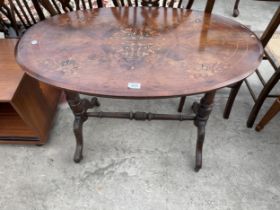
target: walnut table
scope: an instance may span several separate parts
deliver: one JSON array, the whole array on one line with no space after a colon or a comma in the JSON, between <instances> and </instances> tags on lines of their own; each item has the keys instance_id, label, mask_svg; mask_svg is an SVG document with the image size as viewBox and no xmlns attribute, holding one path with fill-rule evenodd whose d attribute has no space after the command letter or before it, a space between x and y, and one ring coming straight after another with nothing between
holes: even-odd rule
<instances>
[{"instance_id":1,"label":"walnut table","mask_svg":"<svg viewBox=\"0 0 280 210\"><path fill-rule=\"evenodd\" d=\"M74 125L74 132L77 142L74 161L79 162L82 158L83 141L82 130L83 123L90 117L101 117L124 118L140 120L162 119L167 120L193 120L198 129L195 170L198 171L202 165L202 150L205 133L205 127L211 111L215 94L215 90L236 83L253 73L262 59L263 49L257 37L246 27L234 21L220 16L206 14L201 12L182 9L162 8L149 8L145 7L133 8L124 7L122 8L106 8L73 12L53 17L39 23L26 32L19 43L16 54L17 60L27 74L39 80L65 90L68 102L75 116ZM79 93L102 97L129 99L149 99L175 97L205 93L200 102L193 105L194 115L190 116L183 114L174 115L137 112L88 112L88 109L100 104L95 96L91 101L80 98Z\"/></svg>"}]
</instances>

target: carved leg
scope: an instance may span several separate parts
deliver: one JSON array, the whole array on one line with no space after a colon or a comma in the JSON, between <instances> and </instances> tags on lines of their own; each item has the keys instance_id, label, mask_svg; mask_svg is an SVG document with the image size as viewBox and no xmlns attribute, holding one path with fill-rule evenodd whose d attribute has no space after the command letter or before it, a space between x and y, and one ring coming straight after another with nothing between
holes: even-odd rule
<instances>
[{"instance_id":1,"label":"carved leg","mask_svg":"<svg viewBox=\"0 0 280 210\"><path fill-rule=\"evenodd\" d=\"M186 98L186 96L182 96L180 99L179 107L178 108L178 112L182 112L185 102Z\"/></svg>"},{"instance_id":2,"label":"carved leg","mask_svg":"<svg viewBox=\"0 0 280 210\"><path fill-rule=\"evenodd\" d=\"M194 123L197 128L198 128L197 132L197 135L196 156L195 171L197 172L201 169L202 165L202 154L203 146L205 135L205 127L207 123L209 117L212 110L214 98L215 96L215 91L211 91L213 92L206 93L199 103L199 106L194 104L193 108L197 113L196 112L196 117Z\"/></svg>"},{"instance_id":3,"label":"carved leg","mask_svg":"<svg viewBox=\"0 0 280 210\"><path fill-rule=\"evenodd\" d=\"M73 130L75 135L76 141L76 148L74 156L74 161L77 163L81 161L83 157L82 153L83 151L83 131L82 133L83 124L87 119L86 111L91 108L95 106L100 106L100 104L95 96L90 102L88 99L81 99L78 93L67 91L65 91L67 101L74 115L75 119L74 118Z\"/></svg>"},{"instance_id":4,"label":"carved leg","mask_svg":"<svg viewBox=\"0 0 280 210\"><path fill-rule=\"evenodd\" d=\"M83 150L83 124L87 119L87 117L81 116L75 116L73 127L74 135L75 133L76 143L76 147L74 155L74 162L78 163L82 160L83 156L82 152Z\"/></svg>"},{"instance_id":5,"label":"carved leg","mask_svg":"<svg viewBox=\"0 0 280 210\"><path fill-rule=\"evenodd\" d=\"M243 81L236 83L235 85L231 87L231 89L229 97L227 101L226 108L225 106L223 117L226 119L228 119L231 112L232 107L238 92L239 92L239 90L243 82Z\"/></svg>"},{"instance_id":6,"label":"carved leg","mask_svg":"<svg viewBox=\"0 0 280 210\"><path fill-rule=\"evenodd\" d=\"M238 10L240 0L236 0L234 7L233 13L233 17L235 17L239 16L239 8Z\"/></svg>"}]
</instances>

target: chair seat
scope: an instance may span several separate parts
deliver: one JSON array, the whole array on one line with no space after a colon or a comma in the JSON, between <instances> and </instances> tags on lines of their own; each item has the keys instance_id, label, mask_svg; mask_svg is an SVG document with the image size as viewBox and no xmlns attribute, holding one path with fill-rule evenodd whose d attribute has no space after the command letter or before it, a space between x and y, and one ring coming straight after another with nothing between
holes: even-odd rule
<instances>
[{"instance_id":1,"label":"chair seat","mask_svg":"<svg viewBox=\"0 0 280 210\"><path fill-rule=\"evenodd\" d=\"M275 33L270 40L267 45L266 48L267 53L270 55L274 62L275 62L276 66L280 66L280 33L278 32L279 33Z\"/></svg>"}]
</instances>

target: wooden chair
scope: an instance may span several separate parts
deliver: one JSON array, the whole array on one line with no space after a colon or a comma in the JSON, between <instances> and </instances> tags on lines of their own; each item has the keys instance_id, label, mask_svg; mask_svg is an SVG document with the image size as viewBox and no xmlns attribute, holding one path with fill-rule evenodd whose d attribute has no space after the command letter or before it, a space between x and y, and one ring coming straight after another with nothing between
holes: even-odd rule
<instances>
[{"instance_id":1,"label":"wooden chair","mask_svg":"<svg viewBox=\"0 0 280 210\"><path fill-rule=\"evenodd\" d=\"M268 60L271 65L275 71L274 73L267 82L265 80L258 69L256 71L256 75L259 79L263 87L261 92L258 97L254 94L253 89L248 79L245 79L244 81L255 103L249 115L247 122L247 127L251 128L253 125L262 105L267 97L278 97L278 95L269 95L270 92L280 79L280 50L279 52L280 44L280 39L276 35L274 39L273 35L280 23L280 5L274 15L268 26L262 35L260 39L262 44L265 49L265 53L263 59ZM242 81L234 87L231 91L225 110L224 114L224 118L228 118L231 109L236 96L242 83Z\"/></svg>"},{"instance_id":2,"label":"wooden chair","mask_svg":"<svg viewBox=\"0 0 280 210\"><path fill-rule=\"evenodd\" d=\"M46 10L48 10L51 14L55 13L60 14L67 12L83 9L92 9L97 7L99 8L104 7L103 2L102 0L72 0L74 1L68 0L40 0L40 2Z\"/></svg>"},{"instance_id":3,"label":"wooden chair","mask_svg":"<svg viewBox=\"0 0 280 210\"><path fill-rule=\"evenodd\" d=\"M0 85L1 89L0 94L0 143L11 144L34 144L41 145L45 143L48 137L48 133L50 129L60 95L61 91L55 88L37 81L24 73L17 64L15 59L14 52L18 38L30 27L39 21L46 18L37 0L30 1L24 0L6 1L0 0L0 29L4 32L7 39L0 39L0 75L1 73Z\"/></svg>"},{"instance_id":4,"label":"wooden chair","mask_svg":"<svg viewBox=\"0 0 280 210\"><path fill-rule=\"evenodd\" d=\"M254 122L261 107L266 97L275 97L275 95L269 95L269 93L278 81L280 77L280 68L279 70L280 63L280 52L274 49L279 48L279 38L270 40L277 28L280 22L280 6L275 13L275 14L262 36L260 38L264 48L266 47L264 59L267 59L271 64L275 71L271 78L266 82L257 68L256 74L260 80L264 87L258 98L255 95L250 84L248 79L245 79L244 81L252 97L255 102L255 104L249 116L247 123L247 127L252 127ZM234 102L238 92L243 82L243 81L240 82L228 87L231 89L227 103L225 107L223 115L225 119L228 119ZM185 97L182 97L178 108L178 112L182 112L183 107L185 102ZM276 57L276 52L279 53Z\"/></svg>"},{"instance_id":5,"label":"wooden chair","mask_svg":"<svg viewBox=\"0 0 280 210\"><path fill-rule=\"evenodd\" d=\"M5 34L9 33L8 32L8 29L5 24L5 23L1 14L0 15L0 32L1 32Z\"/></svg>"},{"instance_id":6,"label":"wooden chair","mask_svg":"<svg viewBox=\"0 0 280 210\"><path fill-rule=\"evenodd\" d=\"M40 0L41 4L46 8L48 8L48 11L54 11L58 13L59 14L70 11L84 9L90 9L98 7L99 8L107 6L105 5L104 5L102 0L72 0L73 3L71 5L71 0L52 0L44 2L43 0ZM191 9L192 6L194 2L194 0L188 0L187 4L184 7L183 2L183 0L175 1L177 0L172 0L170 1L164 0L160 2L159 0L112 0L114 6L116 7L127 6L131 6L136 7L142 5L140 6L161 7L171 7L182 8ZM205 0L207 5L205 9L206 12L211 13L215 0Z\"/></svg>"},{"instance_id":7,"label":"wooden chair","mask_svg":"<svg viewBox=\"0 0 280 210\"><path fill-rule=\"evenodd\" d=\"M79 10L91 9L96 8L101 8L107 6L105 5L104 5L102 0L53 0L45 1L41 0L41 3L44 7L46 9L50 12L60 14L67 12ZM133 1L129 0L112 0L113 6L117 7L124 6L138 6L138 2L137 0ZM151 5L156 6L158 1L152 2L151 0ZM150 6L149 2L147 2L147 6Z\"/></svg>"},{"instance_id":8,"label":"wooden chair","mask_svg":"<svg viewBox=\"0 0 280 210\"><path fill-rule=\"evenodd\" d=\"M280 111L280 95L275 101L273 104L261 120L257 125L256 127L256 131L261 131L268 122Z\"/></svg>"},{"instance_id":9,"label":"wooden chair","mask_svg":"<svg viewBox=\"0 0 280 210\"><path fill-rule=\"evenodd\" d=\"M10 0L6 1L2 0L0 3L0 14L2 17L2 24L3 24L9 29L8 31L8 35L6 31L6 36L12 37L17 37L21 36L24 32L26 30L33 25L40 21L45 19L45 16L37 0L32 0L32 2L25 0L15 0L17 1ZM34 9L31 8L36 8ZM10 30L12 29L13 31Z\"/></svg>"}]
</instances>

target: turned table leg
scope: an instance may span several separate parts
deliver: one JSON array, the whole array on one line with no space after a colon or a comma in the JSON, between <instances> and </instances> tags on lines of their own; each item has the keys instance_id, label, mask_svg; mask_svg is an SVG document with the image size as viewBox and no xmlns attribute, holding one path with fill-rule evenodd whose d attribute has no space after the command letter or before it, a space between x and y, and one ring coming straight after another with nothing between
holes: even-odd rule
<instances>
[{"instance_id":1,"label":"turned table leg","mask_svg":"<svg viewBox=\"0 0 280 210\"><path fill-rule=\"evenodd\" d=\"M65 91L67 101L73 113L75 118L74 119L73 130L75 135L76 141L76 148L74 156L74 160L77 164L78 163L82 160L83 156L82 154L83 150L83 134L82 127L83 129L83 124L88 118L87 114L86 116L86 111L91 108L95 106L100 106L100 104L97 99L94 96L90 102L88 99L81 99L78 93L69 91Z\"/></svg>"},{"instance_id":2,"label":"turned table leg","mask_svg":"<svg viewBox=\"0 0 280 210\"><path fill-rule=\"evenodd\" d=\"M194 119L194 124L197 128L197 137L196 154L195 171L197 172L201 169L202 165L202 154L203 146L205 135L205 127L207 123L209 117L212 110L215 95L215 91L211 91L213 92L206 93L202 99L201 98L200 103L194 103L193 105L193 109L196 114L195 121Z\"/></svg>"}]
</instances>

